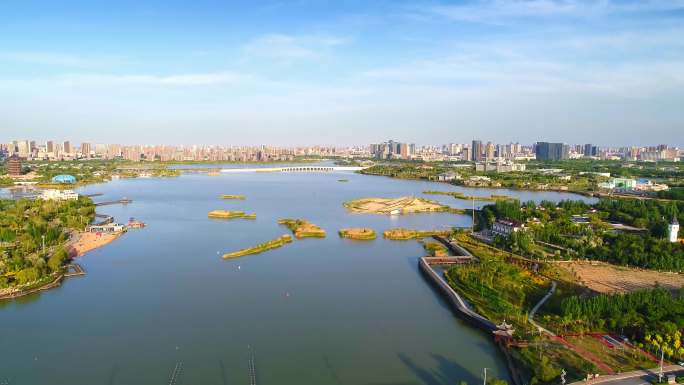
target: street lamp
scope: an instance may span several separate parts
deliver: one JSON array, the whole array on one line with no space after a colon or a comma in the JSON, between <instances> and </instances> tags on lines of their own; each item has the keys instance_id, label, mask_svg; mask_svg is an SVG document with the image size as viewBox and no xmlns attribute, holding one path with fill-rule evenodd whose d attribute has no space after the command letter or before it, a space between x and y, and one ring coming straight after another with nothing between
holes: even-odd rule
<instances>
[{"instance_id":1,"label":"street lamp","mask_svg":"<svg viewBox=\"0 0 684 385\"><path fill-rule=\"evenodd\" d=\"M45 235L43 235L45 234L41 235L42 241L42 245L43 253L45 253Z\"/></svg>"}]
</instances>

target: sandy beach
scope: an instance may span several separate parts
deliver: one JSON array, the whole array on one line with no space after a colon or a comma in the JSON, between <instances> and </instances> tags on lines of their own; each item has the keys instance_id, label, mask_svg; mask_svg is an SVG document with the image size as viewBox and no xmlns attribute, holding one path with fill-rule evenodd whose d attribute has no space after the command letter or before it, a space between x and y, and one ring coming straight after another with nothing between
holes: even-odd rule
<instances>
[{"instance_id":1,"label":"sandy beach","mask_svg":"<svg viewBox=\"0 0 684 385\"><path fill-rule=\"evenodd\" d=\"M73 239L69 244L67 248L72 257L81 256L90 251L108 244L115 240L123 233L112 234L98 233L80 232L73 235Z\"/></svg>"}]
</instances>

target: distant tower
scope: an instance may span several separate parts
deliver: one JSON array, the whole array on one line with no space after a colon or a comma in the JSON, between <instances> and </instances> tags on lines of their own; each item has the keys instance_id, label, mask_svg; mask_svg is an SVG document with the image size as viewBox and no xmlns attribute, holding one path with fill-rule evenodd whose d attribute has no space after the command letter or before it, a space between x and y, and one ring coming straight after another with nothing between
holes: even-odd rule
<instances>
[{"instance_id":1,"label":"distant tower","mask_svg":"<svg viewBox=\"0 0 684 385\"><path fill-rule=\"evenodd\" d=\"M678 237L679 225L676 213L676 211L673 216L672 222L668 226L668 236L669 242L674 243L678 242Z\"/></svg>"}]
</instances>

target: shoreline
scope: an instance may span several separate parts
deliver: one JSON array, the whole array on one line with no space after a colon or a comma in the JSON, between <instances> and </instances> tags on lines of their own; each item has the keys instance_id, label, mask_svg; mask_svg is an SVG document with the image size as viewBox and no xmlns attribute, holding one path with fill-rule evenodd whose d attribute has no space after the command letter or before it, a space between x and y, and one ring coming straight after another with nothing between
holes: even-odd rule
<instances>
[{"instance_id":1,"label":"shoreline","mask_svg":"<svg viewBox=\"0 0 684 385\"><path fill-rule=\"evenodd\" d=\"M107 245L120 237L123 233L96 235L98 234L79 231L77 232L72 232L72 237L63 245L72 259L83 256L89 252ZM55 275L55 274L49 276L54 278L45 283L34 287L37 281L24 285L27 288L12 288L6 293L0 295L0 301L14 299L22 297L61 286L62 282L68 277L81 276L85 274L77 274L69 273L69 268L73 265L78 266L79 271L84 272L77 263L72 262L64 266L64 270Z\"/></svg>"}]
</instances>

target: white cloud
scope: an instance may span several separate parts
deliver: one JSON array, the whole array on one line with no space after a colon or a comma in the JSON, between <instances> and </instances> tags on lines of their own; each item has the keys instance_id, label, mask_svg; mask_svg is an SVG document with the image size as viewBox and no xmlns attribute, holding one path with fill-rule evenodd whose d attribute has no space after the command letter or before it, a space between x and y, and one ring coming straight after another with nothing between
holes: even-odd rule
<instances>
[{"instance_id":1,"label":"white cloud","mask_svg":"<svg viewBox=\"0 0 684 385\"><path fill-rule=\"evenodd\" d=\"M279 34L268 34L256 38L245 45L244 50L248 56L255 56L287 61L318 59L328 54L332 48L346 43L347 39L333 36L319 35L306 35L302 36Z\"/></svg>"},{"instance_id":2,"label":"white cloud","mask_svg":"<svg viewBox=\"0 0 684 385\"><path fill-rule=\"evenodd\" d=\"M594 17L613 14L680 10L684 9L684 0L640 0L629 2L610 0L477 0L456 5L450 4L436 4L425 6L418 6L413 9L423 16L439 17L454 21L488 23L496 24L524 18Z\"/></svg>"},{"instance_id":3,"label":"white cloud","mask_svg":"<svg viewBox=\"0 0 684 385\"><path fill-rule=\"evenodd\" d=\"M0 52L0 62L12 62L26 64L33 64L56 67L82 68L111 67L120 65L131 62L128 59L116 56L93 56L75 55L67 53L43 51L13 51L11 52Z\"/></svg>"},{"instance_id":4,"label":"white cloud","mask_svg":"<svg viewBox=\"0 0 684 385\"><path fill-rule=\"evenodd\" d=\"M247 75L233 72L216 72L214 73L178 74L165 76L141 74L118 75L112 74L74 74L62 76L52 79L57 85L75 86L121 85L164 86L204 86L225 84L242 82L255 79L251 75Z\"/></svg>"}]
</instances>

